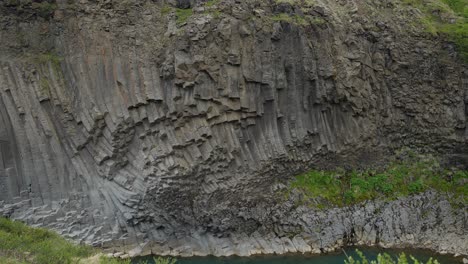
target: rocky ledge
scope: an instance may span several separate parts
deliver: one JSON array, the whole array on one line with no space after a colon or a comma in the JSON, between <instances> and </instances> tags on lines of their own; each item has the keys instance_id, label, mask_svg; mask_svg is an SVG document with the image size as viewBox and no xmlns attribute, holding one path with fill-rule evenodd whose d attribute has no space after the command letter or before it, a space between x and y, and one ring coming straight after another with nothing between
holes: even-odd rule
<instances>
[{"instance_id":1,"label":"rocky ledge","mask_svg":"<svg viewBox=\"0 0 468 264\"><path fill-rule=\"evenodd\" d=\"M221 229L217 232L194 231L190 236L166 238L164 241L150 242L113 249L126 252L129 256L155 254L178 256L204 256L208 255L223 256L237 255L244 256L263 254L308 253L318 254L335 251L347 246L377 246L387 248L418 248L429 249L442 254L466 255L468 251L467 230L467 216L466 209L454 208L444 196L432 191L421 194L403 198L393 201L370 201L349 207L320 210L304 206L294 206L292 201L271 208L261 204L230 213L238 215L246 223L263 223L264 225L253 228L254 232L225 231L222 224L216 227ZM232 217L228 212L227 218Z\"/></svg>"}]
</instances>

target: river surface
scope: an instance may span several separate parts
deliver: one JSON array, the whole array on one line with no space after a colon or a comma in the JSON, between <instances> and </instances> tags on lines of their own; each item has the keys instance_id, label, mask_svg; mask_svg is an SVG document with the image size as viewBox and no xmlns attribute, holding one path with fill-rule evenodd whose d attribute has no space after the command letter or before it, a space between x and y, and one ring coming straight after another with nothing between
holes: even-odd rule
<instances>
[{"instance_id":1,"label":"river surface","mask_svg":"<svg viewBox=\"0 0 468 264\"><path fill-rule=\"evenodd\" d=\"M338 252L336 253L318 256L316 255L307 255L297 254L277 256L264 256L242 257L224 257L220 258L216 257L202 257L178 258L177 264L344 264L345 256L344 252ZM385 252L395 257L404 251L405 253L413 256L425 262L431 257L438 260L442 264L452 264L463 263L459 260L447 255L438 255L430 251L410 249L401 250L391 249L367 248L359 248L368 258L375 258L380 253ZM139 260L147 260L149 264L153 264L152 257L144 257L142 258L134 259L132 263L138 263ZM353 248L349 248L345 250L348 255L356 256L355 249Z\"/></svg>"}]
</instances>

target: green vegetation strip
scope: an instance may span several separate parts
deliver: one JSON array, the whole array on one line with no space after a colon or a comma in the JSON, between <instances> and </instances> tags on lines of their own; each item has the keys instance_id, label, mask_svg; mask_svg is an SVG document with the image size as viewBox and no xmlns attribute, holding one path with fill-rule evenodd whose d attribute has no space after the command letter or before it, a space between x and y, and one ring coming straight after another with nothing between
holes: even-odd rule
<instances>
[{"instance_id":1,"label":"green vegetation strip","mask_svg":"<svg viewBox=\"0 0 468 264\"><path fill-rule=\"evenodd\" d=\"M403 161L394 161L385 169L379 170L345 171L339 169L335 171L325 171L313 170L298 176L290 184L287 194L289 196L293 190L297 190L302 194L303 198L299 203L320 208L324 208L332 206L343 206L355 204L368 200L379 199L392 200L402 197L423 192L430 189L446 194L454 204L467 204L468 200L468 171L452 169L452 170L442 168L435 158L428 156L421 156L412 154L413 156Z\"/></svg>"},{"instance_id":2,"label":"green vegetation strip","mask_svg":"<svg viewBox=\"0 0 468 264\"><path fill-rule=\"evenodd\" d=\"M126 264L135 263L128 259L124 260L113 258L109 258L102 256L97 259L93 258L98 252L94 249L88 246L76 245L71 243L53 232L40 228L35 228L29 227L22 223L9 220L4 218L0 218L0 263L5 264L107 264ZM414 262L409 262L405 254L401 254L396 260L387 254L379 254L376 260L368 260L361 252L357 250L358 258L348 257L345 261L346 264L407 264L411 263L418 264L424 264L411 257L409 258ZM154 264L176 264L176 259L158 257L153 259ZM437 264L440 263L431 259L425 264ZM148 261L143 261L138 264L148 264Z\"/></svg>"},{"instance_id":3,"label":"green vegetation strip","mask_svg":"<svg viewBox=\"0 0 468 264\"><path fill-rule=\"evenodd\" d=\"M102 256L94 261L91 257L99 253L97 250L89 246L80 245L76 245L59 236L59 235L46 229L29 227L22 223L6 219L0 217L0 263L4 264L131 264L131 259L124 260ZM155 258L153 263L160 264L175 264L177 260L171 259L159 258ZM140 264L144 264L149 262L140 262Z\"/></svg>"},{"instance_id":4,"label":"green vegetation strip","mask_svg":"<svg viewBox=\"0 0 468 264\"><path fill-rule=\"evenodd\" d=\"M4 259L6 263L19 263L60 264L75 263L74 260L87 257L94 253L91 247L74 245L65 240L55 233L39 228L34 228L28 227L22 223L0 218L0 256Z\"/></svg>"}]
</instances>

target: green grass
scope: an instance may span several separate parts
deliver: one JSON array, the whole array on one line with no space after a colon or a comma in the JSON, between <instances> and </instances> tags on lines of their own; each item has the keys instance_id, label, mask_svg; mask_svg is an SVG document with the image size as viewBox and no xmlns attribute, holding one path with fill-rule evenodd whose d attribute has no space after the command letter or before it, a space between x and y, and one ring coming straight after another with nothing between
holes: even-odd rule
<instances>
[{"instance_id":1,"label":"green grass","mask_svg":"<svg viewBox=\"0 0 468 264\"><path fill-rule=\"evenodd\" d=\"M205 3L205 5L206 9L205 14L211 14L212 17L216 19L221 17L222 13L217 7L217 6L220 2L220 0L209 0L209 1Z\"/></svg>"},{"instance_id":2,"label":"green grass","mask_svg":"<svg viewBox=\"0 0 468 264\"><path fill-rule=\"evenodd\" d=\"M327 23L323 18L315 16L307 15L309 10L316 5L315 0L275 0L275 4L282 4L286 3L294 7L295 12L294 14L280 13L274 15L270 17L270 21L276 22L281 21L300 26L319 25ZM303 12L298 12L299 8Z\"/></svg>"},{"instance_id":3,"label":"green grass","mask_svg":"<svg viewBox=\"0 0 468 264\"><path fill-rule=\"evenodd\" d=\"M11 221L0 217L0 256L4 259L5 263L26 263L49 264L66 264L77 263L77 259L87 257L94 253L93 249L87 246L74 245L55 233L41 228L31 228L19 222Z\"/></svg>"},{"instance_id":4,"label":"green grass","mask_svg":"<svg viewBox=\"0 0 468 264\"><path fill-rule=\"evenodd\" d=\"M161 13L162 15L166 15L170 13L173 9L170 5L164 4L166 5L163 5L161 9Z\"/></svg>"},{"instance_id":5,"label":"green grass","mask_svg":"<svg viewBox=\"0 0 468 264\"><path fill-rule=\"evenodd\" d=\"M207 7L213 7L213 6L218 4L220 1L221 0L210 0L206 2L205 5Z\"/></svg>"},{"instance_id":6,"label":"green grass","mask_svg":"<svg viewBox=\"0 0 468 264\"><path fill-rule=\"evenodd\" d=\"M459 52L464 60L468 62L468 0L402 0L403 3L407 4L419 9L423 13L423 17L420 20L421 24L425 27L426 31L433 35L439 35L444 36L449 40L455 43Z\"/></svg>"},{"instance_id":7,"label":"green grass","mask_svg":"<svg viewBox=\"0 0 468 264\"><path fill-rule=\"evenodd\" d=\"M468 4L466 0L444 0L442 1L446 4L453 10L457 13L462 15L466 18L468 18Z\"/></svg>"},{"instance_id":8,"label":"green grass","mask_svg":"<svg viewBox=\"0 0 468 264\"><path fill-rule=\"evenodd\" d=\"M355 250L358 256L355 260L353 257L347 257L347 258L344 263L347 264L439 264L439 262L438 261L431 258L425 263L421 261L419 261L411 255L408 259L408 257L403 253L398 256L398 258L392 258L389 254L383 253L385 254L378 254L377 258L374 260L370 260L365 257L363 253L358 250Z\"/></svg>"},{"instance_id":9,"label":"green grass","mask_svg":"<svg viewBox=\"0 0 468 264\"><path fill-rule=\"evenodd\" d=\"M160 257L152 259L154 260L155 264L176 264L176 259L169 258L165 258Z\"/></svg>"},{"instance_id":10,"label":"green grass","mask_svg":"<svg viewBox=\"0 0 468 264\"><path fill-rule=\"evenodd\" d=\"M404 161L393 161L387 168L379 170L356 170L345 172L344 170L328 171L313 170L297 176L290 184L289 188L286 194L288 198L294 188L303 194L304 199L298 203L303 204L307 204L320 208L334 206L346 206L362 202L367 200L382 199L391 200L423 192L430 189L446 194L454 204L464 203L468 203L468 184L461 184L468 180L468 171L443 169L434 157L415 155Z\"/></svg>"},{"instance_id":11,"label":"green grass","mask_svg":"<svg viewBox=\"0 0 468 264\"><path fill-rule=\"evenodd\" d=\"M290 23L294 22L293 21L293 16L291 16L288 14L282 13L278 13L280 14L277 14L270 18L274 21L284 21Z\"/></svg>"},{"instance_id":12,"label":"green grass","mask_svg":"<svg viewBox=\"0 0 468 264\"><path fill-rule=\"evenodd\" d=\"M61 75L61 62L63 58L51 52L47 52L49 53L43 53L35 54L29 57L32 61L34 63L40 66L44 66L48 67L50 63L51 68L58 76ZM40 91L45 94L48 94L50 90L50 82L49 78L48 78L43 75L40 79Z\"/></svg>"},{"instance_id":13,"label":"green grass","mask_svg":"<svg viewBox=\"0 0 468 264\"><path fill-rule=\"evenodd\" d=\"M16 260L14 259L1 256L0 257L0 263L5 264L28 264L28 263L24 261Z\"/></svg>"},{"instance_id":14,"label":"green grass","mask_svg":"<svg viewBox=\"0 0 468 264\"><path fill-rule=\"evenodd\" d=\"M89 246L73 244L55 233L46 229L29 227L20 222L13 221L0 217L0 263L5 264L79 264L89 263L86 259L100 252ZM131 259L122 260L117 258L110 258L102 256L99 260L99 264L131 264ZM168 258L155 258L153 263L160 264L175 264L177 260ZM140 262L140 264L144 264L148 262Z\"/></svg>"},{"instance_id":15,"label":"green grass","mask_svg":"<svg viewBox=\"0 0 468 264\"><path fill-rule=\"evenodd\" d=\"M176 21L177 25L181 25L187 22L187 21L193 14L193 10L191 9L183 9L177 8L176 11L176 15L177 19Z\"/></svg>"},{"instance_id":16,"label":"green grass","mask_svg":"<svg viewBox=\"0 0 468 264\"><path fill-rule=\"evenodd\" d=\"M40 82L40 92L43 94L49 94L50 90L50 84L48 79L44 77L41 77Z\"/></svg>"}]
</instances>

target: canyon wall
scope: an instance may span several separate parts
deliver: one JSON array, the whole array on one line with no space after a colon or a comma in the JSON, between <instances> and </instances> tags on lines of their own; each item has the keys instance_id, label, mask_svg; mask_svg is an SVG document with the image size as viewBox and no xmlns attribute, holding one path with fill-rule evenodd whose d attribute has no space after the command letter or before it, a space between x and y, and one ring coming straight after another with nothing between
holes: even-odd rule
<instances>
[{"instance_id":1,"label":"canyon wall","mask_svg":"<svg viewBox=\"0 0 468 264\"><path fill-rule=\"evenodd\" d=\"M394 151L404 147L440 154L450 162L466 162L468 85L466 68L452 43L427 33L417 19L418 11L395 0L306 1L301 6L273 1L163 1L61 0L54 4L37 1L24 5L17 1L1 1L0 7L0 214L35 225L49 227L77 241L105 247L121 247L135 254L142 253L227 255L297 251L328 251L349 241L370 244L399 245L408 244L454 253L468 252L466 210L457 211L443 198L431 192L393 203L375 202L353 208L334 209L326 213L280 201L277 191L291 177L310 168L361 167L384 163ZM427 222L420 220L427 210Z\"/></svg>"}]
</instances>

